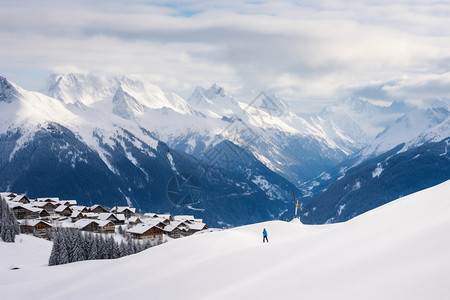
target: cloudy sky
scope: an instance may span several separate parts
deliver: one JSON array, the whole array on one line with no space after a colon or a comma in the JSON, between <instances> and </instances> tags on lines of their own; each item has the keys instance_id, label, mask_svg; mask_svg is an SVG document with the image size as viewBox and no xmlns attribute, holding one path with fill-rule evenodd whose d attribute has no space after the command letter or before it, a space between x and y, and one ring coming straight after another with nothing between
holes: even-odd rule
<instances>
[{"instance_id":1,"label":"cloudy sky","mask_svg":"<svg viewBox=\"0 0 450 300\"><path fill-rule=\"evenodd\" d=\"M450 1L356 0L266 1L134 1L130 0L64 1L1 1L0 3L0 74L28 89L40 90L51 73L85 72L110 75L141 75L164 90L188 97L196 85L207 87L216 82L241 100L249 102L261 91L276 94L289 101L295 111L303 113L319 111L324 105L346 97L357 96L378 101L391 101L395 99L425 99L450 97Z\"/></svg>"}]
</instances>

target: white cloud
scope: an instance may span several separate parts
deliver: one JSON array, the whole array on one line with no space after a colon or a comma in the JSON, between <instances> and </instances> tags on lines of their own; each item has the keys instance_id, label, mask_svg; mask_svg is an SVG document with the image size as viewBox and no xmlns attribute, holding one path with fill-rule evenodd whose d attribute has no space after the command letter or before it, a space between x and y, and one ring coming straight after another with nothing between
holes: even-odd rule
<instances>
[{"instance_id":1,"label":"white cloud","mask_svg":"<svg viewBox=\"0 0 450 300\"><path fill-rule=\"evenodd\" d=\"M15 74L13 70L24 70L46 72L79 70L110 74L138 74L148 78L165 90L177 92L186 98L196 85L209 85L214 82L221 84L239 97L250 100L261 90L279 94L292 102L298 111L318 110L326 103L348 95L357 88L362 91L374 82L385 82L384 91L392 97L409 97L413 95L440 95L448 90L432 77L450 72L450 20L447 16L450 11L450 4L427 1L306 1L299 5L288 1L276 2L214 1L173 2L169 5L156 1L150 5L145 1L94 1L77 2L67 1L13 1L0 3L0 73ZM423 85L418 94L413 80L435 82Z\"/></svg>"}]
</instances>

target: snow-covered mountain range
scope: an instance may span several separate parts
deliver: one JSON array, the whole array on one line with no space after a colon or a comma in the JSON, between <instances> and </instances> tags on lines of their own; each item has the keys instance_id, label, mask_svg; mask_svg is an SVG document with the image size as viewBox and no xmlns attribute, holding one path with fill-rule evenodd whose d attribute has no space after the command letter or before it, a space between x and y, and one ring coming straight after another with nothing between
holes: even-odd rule
<instances>
[{"instance_id":1,"label":"snow-covered mountain range","mask_svg":"<svg viewBox=\"0 0 450 300\"><path fill-rule=\"evenodd\" d=\"M186 100L176 94L168 93L142 79L131 77L103 77L79 74L59 74L51 77L46 88L39 93L25 90L4 78L0 77L0 188L24 192L34 195L55 194L62 197L76 198L82 203L98 203L106 205L128 204L143 210L164 210L176 213L197 211L212 224L234 225L276 218L282 218L292 210L291 189L301 188L304 203L320 194L355 167L404 143L403 152L431 142L439 142L450 135L448 105L445 101L421 110L401 102L395 102L389 106L380 106L359 98L348 99L327 107L317 115L299 116L291 111L288 104L277 96L260 94L248 103L238 100L216 83L207 89L198 86ZM171 198L172 181L177 178L195 178L202 193L200 197L189 196L190 201L174 204Z\"/></svg>"}]
</instances>

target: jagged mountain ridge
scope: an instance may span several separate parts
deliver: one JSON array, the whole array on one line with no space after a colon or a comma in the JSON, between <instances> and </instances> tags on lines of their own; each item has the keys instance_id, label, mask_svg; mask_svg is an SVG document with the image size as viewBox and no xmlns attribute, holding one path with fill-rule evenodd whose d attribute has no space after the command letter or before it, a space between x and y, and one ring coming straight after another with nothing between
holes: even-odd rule
<instances>
[{"instance_id":1,"label":"jagged mountain ridge","mask_svg":"<svg viewBox=\"0 0 450 300\"><path fill-rule=\"evenodd\" d=\"M0 189L21 191L32 197L55 194L64 198L74 198L87 205L97 203L107 206L120 205L131 205L143 211L161 211L186 214L195 214L214 226L228 226L282 217L289 209L287 202L291 202L289 190L296 188L285 179L270 170L245 149L223 140L209 146L209 151L225 151L221 147L229 151L228 157L235 153L240 153L226 168L219 168L210 161L197 159L189 154L170 148L152 133L135 122L95 108L100 103L84 103L80 101L63 101L34 92L26 91L6 81L9 97L0 103L0 145L1 149L0 166ZM200 198L186 203L174 203L168 191L171 180L175 177L195 176L199 181ZM155 115L160 114L162 119L174 111L169 109L165 113L164 108L153 111Z\"/></svg>"},{"instance_id":2,"label":"jagged mountain ridge","mask_svg":"<svg viewBox=\"0 0 450 300\"><path fill-rule=\"evenodd\" d=\"M135 123L144 128L150 128L157 138L165 142L172 148L186 152L199 158L206 145L215 142L217 136L221 134L240 146L248 149L269 168L297 184L317 175L325 169L334 165L356 149L350 139L335 126L326 127L321 124L308 121L291 112L288 105L276 96L262 97L249 105L238 100L226 92L224 88L215 84L208 89L197 87L189 98L185 100L173 94L165 93L152 85L128 78L99 79L89 75L67 74L69 75L55 75L46 94L67 103L76 103L94 109L110 112ZM93 87L100 82L106 86L96 91ZM318 164L311 164L313 160Z\"/></svg>"}]
</instances>

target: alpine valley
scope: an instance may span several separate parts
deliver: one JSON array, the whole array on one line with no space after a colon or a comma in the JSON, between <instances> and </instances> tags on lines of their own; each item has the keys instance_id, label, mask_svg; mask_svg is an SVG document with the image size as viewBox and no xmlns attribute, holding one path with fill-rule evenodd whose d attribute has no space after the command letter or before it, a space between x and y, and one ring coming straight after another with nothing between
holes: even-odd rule
<instances>
[{"instance_id":1,"label":"alpine valley","mask_svg":"<svg viewBox=\"0 0 450 300\"><path fill-rule=\"evenodd\" d=\"M189 98L184 99L137 78L123 77L110 78L79 74L60 74L51 76L47 88L40 92L27 91L0 76L0 190L26 193L29 197L56 196L66 199L75 199L83 205L101 204L105 206L130 205L143 212L155 211L176 214L194 214L212 226L225 227L293 217L292 189L308 210L301 219L308 223L318 223L343 221L400 197L450 179L450 124L449 101L439 100L421 108L395 101L389 106L380 106L359 98L352 98L324 108L321 113L301 116L292 112L288 104L277 96L260 93L251 101L238 100L216 84L207 89L198 86Z\"/></svg>"}]
</instances>

